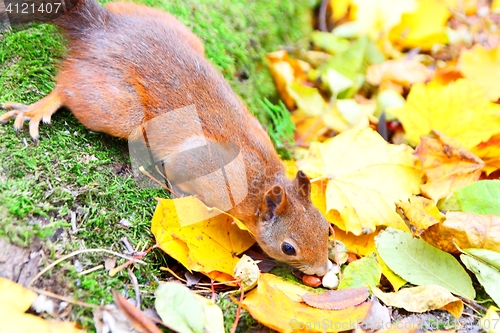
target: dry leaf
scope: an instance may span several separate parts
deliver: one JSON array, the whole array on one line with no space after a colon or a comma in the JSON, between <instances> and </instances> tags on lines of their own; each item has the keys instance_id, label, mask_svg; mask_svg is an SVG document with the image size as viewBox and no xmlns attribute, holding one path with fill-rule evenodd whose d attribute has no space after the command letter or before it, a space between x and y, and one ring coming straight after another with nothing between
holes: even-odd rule
<instances>
[{"instance_id":1,"label":"dry leaf","mask_svg":"<svg viewBox=\"0 0 500 333\"><path fill-rule=\"evenodd\" d=\"M245 291L250 289L254 287L257 283L258 279L260 275L260 271L257 265L258 261L255 261L250 257L244 254L240 259L235 267L233 275L236 278L241 282L242 286Z\"/></svg>"},{"instance_id":2,"label":"dry leaf","mask_svg":"<svg viewBox=\"0 0 500 333\"><path fill-rule=\"evenodd\" d=\"M367 300L369 293L368 288L364 287L360 288L352 288L340 290L331 290L321 294L312 293L308 293L302 296L304 302L313 307L325 310L341 310L358 305Z\"/></svg>"},{"instance_id":3,"label":"dry leaf","mask_svg":"<svg viewBox=\"0 0 500 333\"><path fill-rule=\"evenodd\" d=\"M480 215L458 212L447 212L445 221L439 224L433 225L420 236L429 243L447 252L456 254L460 253L454 243L463 249L470 248L482 248L497 251L500 249L500 217L492 215Z\"/></svg>"},{"instance_id":4,"label":"dry leaf","mask_svg":"<svg viewBox=\"0 0 500 333\"><path fill-rule=\"evenodd\" d=\"M489 101L481 86L468 79L461 79L444 86L432 82L426 85L420 84L413 85L407 99L405 106L391 110L402 123L406 133L405 139L414 147L420 142L420 137L429 134L432 130L436 130L451 137L469 149L489 139L494 135L500 133L500 106Z\"/></svg>"},{"instance_id":5,"label":"dry leaf","mask_svg":"<svg viewBox=\"0 0 500 333\"><path fill-rule=\"evenodd\" d=\"M410 195L419 193L419 189L421 173L419 166L409 147L404 145L391 145L381 138L379 134L370 129L350 130L322 143L315 143L311 146L309 156L304 159L299 166L308 174L319 175L328 180L326 188L326 206L327 218L342 229L357 235L374 232L377 225L392 226L404 230L408 230L401 218L396 214L394 202L402 200L407 200Z\"/></svg>"},{"instance_id":6,"label":"dry leaf","mask_svg":"<svg viewBox=\"0 0 500 333\"><path fill-rule=\"evenodd\" d=\"M408 202L400 202L396 203L397 212L402 217L414 236L419 236L432 225L443 221L445 217L434 204L434 202L425 198L417 196L411 196Z\"/></svg>"},{"instance_id":7,"label":"dry leaf","mask_svg":"<svg viewBox=\"0 0 500 333\"><path fill-rule=\"evenodd\" d=\"M426 66L415 60L399 59L401 60L388 60L383 63L370 66L367 70L366 78L367 82L373 85L380 86L378 89L382 91L395 86L408 87L416 83L423 83L427 81L431 78L432 72ZM402 88L397 91L401 92Z\"/></svg>"},{"instance_id":8,"label":"dry leaf","mask_svg":"<svg viewBox=\"0 0 500 333\"><path fill-rule=\"evenodd\" d=\"M371 307L371 303L365 302L358 306L336 311L316 309L309 306L303 303L301 296L308 292L305 288L286 282L275 276L270 274L261 274L257 288L249 292L242 304L245 309L258 321L264 325L280 332L306 331L313 332L335 332L342 331L354 328L366 315Z\"/></svg>"},{"instance_id":9,"label":"dry leaf","mask_svg":"<svg viewBox=\"0 0 500 333\"><path fill-rule=\"evenodd\" d=\"M127 318L129 322L138 332L145 333L161 333L161 329L157 328L155 324L137 308L127 301L127 299L117 292L118 291L113 290L113 298L116 304L120 310Z\"/></svg>"},{"instance_id":10,"label":"dry leaf","mask_svg":"<svg viewBox=\"0 0 500 333\"><path fill-rule=\"evenodd\" d=\"M483 160L486 165L482 170L488 175L497 170L500 169L500 134L496 134L498 135L493 136L487 141L481 143L472 149L472 152Z\"/></svg>"},{"instance_id":11,"label":"dry leaf","mask_svg":"<svg viewBox=\"0 0 500 333\"><path fill-rule=\"evenodd\" d=\"M491 101L497 101L500 97L500 87L498 83L500 80L500 45L494 48L489 50L478 44L470 50L463 49L457 67L466 78L475 80L477 84L481 85Z\"/></svg>"},{"instance_id":12,"label":"dry leaf","mask_svg":"<svg viewBox=\"0 0 500 333\"><path fill-rule=\"evenodd\" d=\"M439 286L433 285L428 285L402 289L395 293L385 293L377 288L372 288L372 293L387 305L405 309L407 311L420 313L432 310L441 309L449 311L455 318L459 318L461 316L463 309L463 302L458 298L454 296L447 290Z\"/></svg>"},{"instance_id":13,"label":"dry leaf","mask_svg":"<svg viewBox=\"0 0 500 333\"><path fill-rule=\"evenodd\" d=\"M420 143L416 149L415 154L421 159L425 182L421 187L422 194L434 200L435 202L452 194L455 189L467 186L478 180L481 174L481 171L484 166L484 162L458 143L445 135L436 131L432 131L429 135L422 137Z\"/></svg>"},{"instance_id":14,"label":"dry leaf","mask_svg":"<svg viewBox=\"0 0 500 333\"><path fill-rule=\"evenodd\" d=\"M30 333L82 333L84 332L75 328L75 323L69 322L60 322L50 321L34 315L25 313L29 308L31 304L36 298L37 294L7 279L0 277L0 298L2 301L0 304L0 333L11 333L15 332Z\"/></svg>"},{"instance_id":15,"label":"dry leaf","mask_svg":"<svg viewBox=\"0 0 500 333\"><path fill-rule=\"evenodd\" d=\"M221 281L231 281L234 268L239 259L236 255L247 249L255 242L249 233L239 228L233 221L233 217L211 211L197 199L193 197L186 197L175 199L160 199L153 217L151 228L159 247L169 255L183 264L186 268L204 273L213 279ZM213 217L198 223L180 227L178 212L178 207L187 207L180 213L185 214L191 214L193 220L199 220L199 216L206 217L212 213Z\"/></svg>"}]
</instances>

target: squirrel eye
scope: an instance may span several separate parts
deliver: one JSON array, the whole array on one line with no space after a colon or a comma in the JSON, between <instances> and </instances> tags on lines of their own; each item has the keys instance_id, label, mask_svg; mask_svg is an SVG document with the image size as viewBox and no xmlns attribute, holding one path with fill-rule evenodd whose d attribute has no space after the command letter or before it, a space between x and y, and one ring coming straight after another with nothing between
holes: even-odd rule
<instances>
[{"instance_id":1,"label":"squirrel eye","mask_svg":"<svg viewBox=\"0 0 500 333\"><path fill-rule=\"evenodd\" d=\"M294 247L290 244L286 242L284 242L281 244L281 248L282 252L286 254L287 255L296 255L296 252Z\"/></svg>"}]
</instances>

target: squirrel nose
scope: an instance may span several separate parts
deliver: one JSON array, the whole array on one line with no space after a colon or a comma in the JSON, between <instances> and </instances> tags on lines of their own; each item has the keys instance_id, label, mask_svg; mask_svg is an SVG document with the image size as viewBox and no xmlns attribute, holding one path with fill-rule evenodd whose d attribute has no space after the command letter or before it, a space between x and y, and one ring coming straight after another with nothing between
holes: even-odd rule
<instances>
[{"instance_id":1,"label":"squirrel nose","mask_svg":"<svg viewBox=\"0 0 500 333\"><path fill-rule=\"evenodd\" d=\"M319 266L314 269L314 274L320 277L324 276L330 269L332 266L332 264L328 259L327 262Z\"/></svg>"}]
</instances>

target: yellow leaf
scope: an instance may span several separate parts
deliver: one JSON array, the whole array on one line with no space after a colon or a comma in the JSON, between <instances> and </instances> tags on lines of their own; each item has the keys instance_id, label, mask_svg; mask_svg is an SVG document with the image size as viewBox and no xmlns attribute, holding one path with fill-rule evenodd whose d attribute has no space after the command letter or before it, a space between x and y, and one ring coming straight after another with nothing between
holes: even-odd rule
<instances>
[{"instance_id":1,"label":"yellow leaf","mask_svg":"<svg viewBox=\"0 0 500 333\"><path fill-rule=\"evenodd\" d=\"M414 236L419 236L432 225L442 222L446 218L439 210L431 200L418 196L411 196L408 202L400 202L396 203L397 212L398 212L405 222Z\"/></svg>"},{"instance_id":2,"label":"yellow leaf","mask_svg":"<svg viewBox=\"0 0 500 333\"><path fill-rule=\"evenodd\" d=\"M328 180L326 188L326 213L334 212L339 218L335 223L339 228L357 235L374 232L377 225L391 226L407 231L408 229L395 210L395 202L401 200L407 200L410 195L419 193L419 187L421 179L421 170L411 148L405 145L391 145L381 138L379 134L369 128L359 130L348 130L333 138L322 143L315 143L311 145L309 156L304 160L301 166L306 173L319 174Z\"/></svg>"},{"instance_id":3,"label":"yellow leaf","mask_svg":"<svg viewBox=\"0 0 500 333\"><path fill-rule=\"evenodd\" d=\"M155 236L158 246L169 255L183 264L186 268L204 273L214 279L221 280L232 280L233 271L239 259L236 255L246 250L255 242L247 231L242 230L233 222L234 218L226 214L221 214L217 211L208 209L202 202L193 197L185 197L176 199L160 199L152 220L152 231ZM181 226L179 219L180 214L185 220L186 216L196 221L202 221L195 224Z\"/></svg>"},{"instance_id":4,"label":"yellow leaf","mask_svg":"<svg viewBox=\"0 0 500 333\"><path fill-rule=\"evenodd\" d=\"M500 169L500 134L496 134L498 135L493 136L487 141L481 143L472 149L472 152L483 160L486 165L482 170L488 175L497 170Z\"/></svg>"},{"instance_id":5,"label":"yellow leaf","mask_svg":"<svg viewBox=\"0 0 500 333\"><path fill-rule=\"evenodd\" d=\"M347 14L349 7L351 4L351 0L335 0L337 1L333 1L329 4L332 6L332 11L333 21L337 21L342 18Z\"/></svg>"},{"instance_id":6,"label":"yellow leaf","mask_svg":"<svg viewBox=\"0 0 500 333\"><path fill-rule=\"evenodd\" d=\"M432 82L426 85L422 84L413 85L406 102L405 106L391 110L402 123L406 133L405 138L412 146L416 146L420 141L420 137L428 134L433 130L439 131L455 139L469 150L483 141L487 141L492 135L500 133L500 106L489 101L481 86L468 79L461 79L444 86Z\"/></svg>"},{"instance_id":7,"label":"yellow leaf","mask_svg":"<svg viewBox=\"0 0 500 333\"><path fill-rule=\"evenodd\" d=\"M416 0L352 0L355 10L356 15L355 20L357 23L361 34L369 34L376 39L381 34L387 32L395 26L400 23L403 14L411 12L416 9Z\"/></svg>"},{"instance_id":8,"label":"yellow leaf","mask_svg":"<svg viewBox=\"0 0 500 333\"><path fill-rule=\"evenodd\" d=\"M478 84L482 86L488 97L492 101L497 101L500 97L500 87L498 83L500 80L500 46L489 50L478 44L477 44L470 50L464 49L461 53L460 59L458 63L458 68L465 77L471 79L475 80Z\"/></svg>"},{"instance_id":9,"label":"yellow leaf","mask_svg":"<svg viewBox=\"0 0 500 333\"><path fill-rule=\"evenodd\" d=\"M500 9L500 0L493 0L492 5L491 3L491 8L492 10L496 10Z\"/></svg>"},{"instance_id":10,"label":"yellow leaf","mask_svg":"<svg viewBox=\"0 0 500 333\"><path fill-rule=\"evenodd\" d=\"M444 222L431 226L428 230L422 233L421 237L430 244L444 251L457 254L460 253L455 244L460 248L464 249L471 248L478 248L496 251L500 248L500 217L492 215L479 215L468 213L448 211Z\"/></svg>"},{"instance_id":11,"label":"yellow leaf","mask_svg":"<svg viewBox=\"0 0 500 333\"><path fill-rule=\"evenodd\" d=\"M415 154L421 158L424 175L426 182L421 187L422 194L436 202L441 199L446 197L452 193L455 189L467 186L478 180L481 174L481 171L484 166L484 162L455 141L439 132L433 131L429 135L422 137L420 143L416 149Z\"/></svg>"},{"instance_id":12,"label":"yellow leaf","mask_svg":"<svg viewBox=\"0 0 500 333\"><path fill-rule=\"evenodd\" d=\"M372 303L366 302L358 306L336 311L328 310L323 310L310 307L302 302L302 295L306 294L308 290L299 286L282 280L274 275L268 274L262 274L259 280L258 286L247 295L242 304L245 309L258 321L264 325L280 332L306 331L309 332L334 332L343 331L354 328L367 315Z\"/></svg>"},{"instance_id":13,"label":"yellow leaf","mask_svg":"<svg viewBox=\"0 0 500 333\"><path fill-rule=\"evenodd\" d=\"M377 260L382 271L382 273L387 279L390 283L395 291L398 291L402 286L406 284L407 281L402 278L391 270L383 260L377 251Z\"/></svg>"},{"instance_id":14,"label":"yellow leaf","mask_svg":"<svg viewBox=\"0 0 500 333\"><path fill-rule=\"evenodd\" d=\"M490 306L487 311L483 318L481 318L479 322L480 326L484 329L486 333L500 333L500 325L497 323L500 323L500 317L497 311L500 311L500 309L497 308L493 306Z\"/></svg>"},{"instance_id":15,"label":"yellow leaf","mask_svg":"<svg viewBox=\"0 0 500 333\"><path fill-rule=\"evenodd\" d=\"M346 232L334 226L335 233L335 237L337 241L341 241L345 245L348 250L348 252L356 254L360 256L365 256L376 251L374 239L378 232L376 232L369 234L365 234L357 236L349 232Z\"/></svg>"},{"instance_id":16,"label":"yellow leaf","mask_svg":"<svg viewBox=\"0 0 500 333\"><path fill-rule=\"evenodd\" d=\"M400 24L395 27L390 33L390 38L394 43L399 45L403 48L411 48L418 47L424 50L430 50L433 45L446 43L448 40L445 30L446 23L451 16L451 13L445 3L440 0L419 0L417 3L417 9L410 13L404 14Z\"/></svg>"},{"instance_id":17,"label":"yellow leaf","mask_svg":"<svg viewBox=\"0 0 500 333\"><path fill-rule=\"evenodd\" d=\"M420 313L432 310L441 309L449 311L455 318L459 318L461 316L463 309L463 302L458 298L454 296L447 290L442 287L435 285L428 285L422 286L402 289L394 293L385 293L376 287L372 289L373 294L385 303L386 305L404 309L408 311Z\"/></svg>"},{"instance_id":18,"label":"yellow leaf","mask_svg":"<svg viewBox=\"0 0 500 333\"><path fill-rule=\"evenodd\" d=\"M31 291L26 289L20 285L4 278L0 278L0 298L2 301L0 304L0 333L10 333L14 332L31 333L83 333L82 331L75 328L75 324L71 322L61 322L49 321L31 314L24 313L31 305L37 296L37 294Z\"/></svg>"},{"instance_id":19,"label":"yellow leaf","mask_svg":"<svg viewBox=\"0 0 500 333\"><path fill-rule=\"evenodd\" d=\"M306 115L310 117L319 116L323 114L327 109L327 105L324 99L319 92L318 88L309 87L296 82L294 82L287 86L287 91L290 96L294 99L297 104L299 110L296 111L296 113L301 113Z\"/></svg>"}]
</instances>

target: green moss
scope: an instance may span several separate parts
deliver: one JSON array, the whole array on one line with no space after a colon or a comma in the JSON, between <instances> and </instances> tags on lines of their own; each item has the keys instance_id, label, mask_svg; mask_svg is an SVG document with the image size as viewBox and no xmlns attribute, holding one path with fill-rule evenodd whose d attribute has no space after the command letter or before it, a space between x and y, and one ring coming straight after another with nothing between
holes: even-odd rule
<instances>
[{"instance_id":1,"label":"green moss","mask_svg":"<svg viewBox=\"0 0 500 333\"><path fill-rule=\"evenodd\" d=\"M33 146L26 127L17 136L12 127L12 121L0 127L0 237L7 237L14 243L28 246L35 237L43 239L47 248L53 247L48 238L62 228L69 233L71 241L56 239L59 250L65 253L82 248L103 248L122 251L121 237L126 237L133 246L149 246L154 242L149 229L156 202L154 197L167 197L162 190L140 189L130 175L128 148L125 141L85 130L68 111L60 111L53 116L51 126L41 125L39 146ZM227 0L184 1L144 0L146 4L169 11L186 23L204 41L207 56L223 74L252 110L266 126L276 114L263 107L261 102L265 97L276 103L276 93L262 55L300 38L309 27L306 1L282 0L259 1ZM57 65L65 54L64 40L54 27L47 25L33 25L28 28L0 33L0 102L13 101L30 104L47 95L53 88ZM57 279L58 285L65 284L64 294L89 303L109 302L112 288L134 293L125 270L113 279L104 270L81 277L62 264L43 277L49 286L52 279ZM145 259L148 264L135 271L144 294L145 305L152 306L153 277L166 278L158 266L167 264L165 257L159 250L149 254ZM75 307L71 318L92 329L92 312L88 309ZM102 257L95 255L79 255L85 270L102 263ZM129 227L123 227L122 220L128 221ZM278 127L270 125L273 129L281 131Z\"/></svg>"}]
</instances>

